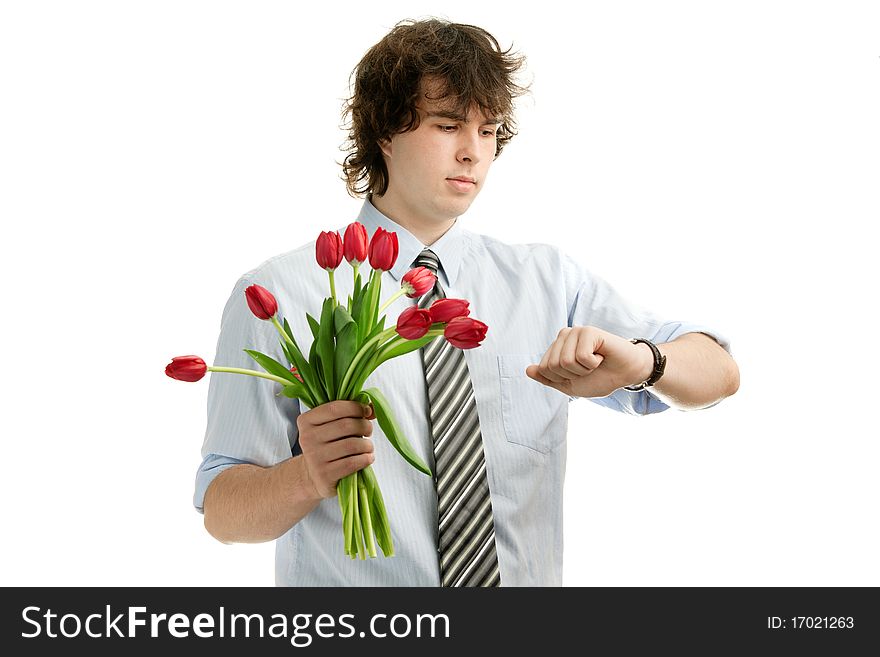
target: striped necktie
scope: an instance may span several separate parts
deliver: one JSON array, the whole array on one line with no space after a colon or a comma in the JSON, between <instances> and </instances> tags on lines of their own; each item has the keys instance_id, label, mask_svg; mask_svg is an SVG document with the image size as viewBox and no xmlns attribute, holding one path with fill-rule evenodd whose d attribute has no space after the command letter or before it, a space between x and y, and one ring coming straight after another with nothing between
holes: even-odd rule
<instances>
[{"instance_id":1,"label":"striped necktie","mask_svg":"<svg viewBox=\"0 0 880 657\"><path fill-rule=\"evenodd\" d=\"M435 481L438 497L439 552L441 585L445 587L485 587L500 586L500 576L496 552L494 524L484 457L482 439L474 394L464 353L441 336L420 349L426 376L435 461ZM438 256L430 249L424 249L414 263L414 267L423 266L437 274L440 265ZM438 278L435 287L419 300L418 307L427 309L435 299L447 298Z\"/></svg>"}]
</instances>

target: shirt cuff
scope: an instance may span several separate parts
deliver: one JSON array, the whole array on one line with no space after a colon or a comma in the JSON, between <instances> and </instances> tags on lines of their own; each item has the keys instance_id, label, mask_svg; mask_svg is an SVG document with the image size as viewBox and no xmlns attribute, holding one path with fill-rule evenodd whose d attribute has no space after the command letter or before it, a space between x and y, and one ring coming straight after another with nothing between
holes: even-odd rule
<instances>
[{"instance_id":1,"label":"shirt cuff","mask_svg":"<svg viewBox=\"0 0 880 657\"><path fill-rule=\"evenodd\" d=\"M240 464L250 463L250 462L222 455L214 454L210 454L204 458L199 468L196 477L195 491L193 499L193 503L196 509L199 513L203 513L204 496L209 485L219 474L230 467Z\"/></svg>"}]
</instances>

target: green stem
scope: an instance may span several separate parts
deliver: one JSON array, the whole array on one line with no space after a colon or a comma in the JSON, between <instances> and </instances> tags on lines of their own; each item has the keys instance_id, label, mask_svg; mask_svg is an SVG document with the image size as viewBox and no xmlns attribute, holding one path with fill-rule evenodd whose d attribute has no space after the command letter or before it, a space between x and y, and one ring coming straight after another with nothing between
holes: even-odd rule
<instances>
[{"instance_id":1,"label":"green stem","mask_svg":"<svg viewBox=\"0 0 880 657\"><path fill-rule=\"evenodd\" d=\"M381 306L378 311L378 316L382 316L384 310L399 297L407 293L407 289L406 291L402 286L392 297L388 299L386 303Z\"/></svg>"},{"instance_id":2,"label":"green stem","mask_svg":"<svg viewBox=\"0 0 880 657\"><path fill-rule=\"evenodd\" d=\"M339 388L341 394L340 399L346 399L345 395L346 389L357 367L364 356L374 345L383 341L396 331L396 325L381 332L364 344L356 354L346 372Z\"/></svg>"},{"instance_id":3,"label":"green stem","mask_svg":"<svg viewBox=\"0 0 880 657\"><path fill-rule=\"evenodd\" d=\"M368 326L373 327L378 320L379 316L376 305L378 300L381 289L381 280L382 270L373 269L371 272L368 284L370 293L367 298L368 308L373 310L368 315Z\"/></svg>"},{"instance_id":4,"label":"green stem","mask_svg":"<svg viewBox=\"0 0 880 657\"><path fill-rule=\"evenodd\" d=\"M354 474L345 477L339 482L337 495L339 499L343 520L343 526L345 553L354 556L356 552L357 545L354 539L354 522L351 495L351 487L356 485L354 479Z\"/></svg>"},{"instance_id":5,"label":"green stem","mask_svg":"<svg viewBox=\"0 0 880 657\"><path fill-rule=\"evenodd\" d=\"M358 556L362 559L366 559L363 531L363 527L361 523L359 504L358 488L355 481L351 487L350 498L354 527L356 552L352 554L352 558ZM356 472L352 476L356 478Z\"/></svg>"},{"instance_id":6,"label":"green stem","mask_svg":"<svg viewBox=\"0 0 880 657\"><path fill-rule=\"evenodd\" d=\"M271 380L279 383L286 387L292 385L290 381L274 375L253 370L237 368L210 366L206 370L214 372L219 372L243 374L259 377Z\"/></svg>"},{"instance_id":7,"label":"green stem","mask_svg":"<svg viewBox=\"0 0 880 657\"><path fill-rule=\"evenodd\" d=\"M360 263L355 260L351 265L353 270L353 291L357 279ZM352 296L349 296L347 308L348 312L351 313L352 309L353 300Z\"/></svg>"},{"instance_id":8,"label":"green stem","mask_svg":"<svg viewBox=\"0 0 880 657\"><path fill-rule=\"evenodd\" d=\"M274 315L270 318L279 333L289 346L298 349L298 348L288 335L281 325L278 321L276 316Z\"/></svg>"},{"instance_id":9,"label":"green stem","mask_svg":"<svg viewBox=\"0 0 880 657\"><path fill-rule=\"evenodd\" d=\"M372 558L377 556L376 548L374 538L374 532L370 506L365 485L362 474L358 471L357 476L357 485L361 517L364 534L366 553Z\"/></svg>"},{"instance_id":10,"label":"green stem","mask_svg":"<svg viewBox=\"0 0 880 657\"><path fill-rule=\"evenodd\" d=\"M377 354L377 366L387 359L387 354L394 348L400 344L409 340L401 336L397 336L383 345ZM435 329L430 329L423 337L438 337L444 334L443 324L440 324L441 328Z\"/></svg>"},{"instance_id":11,"label":"green stem","mask_svg":"<svg viewBox=\"0 0 880 657\"><path fill-rule=\"evenodd\" d=\"M333 301L334 309L338 304L336 298L335 280L334 275L336 270L328 270L330 285L331 294Z\"/></svg>"}]
</instances>

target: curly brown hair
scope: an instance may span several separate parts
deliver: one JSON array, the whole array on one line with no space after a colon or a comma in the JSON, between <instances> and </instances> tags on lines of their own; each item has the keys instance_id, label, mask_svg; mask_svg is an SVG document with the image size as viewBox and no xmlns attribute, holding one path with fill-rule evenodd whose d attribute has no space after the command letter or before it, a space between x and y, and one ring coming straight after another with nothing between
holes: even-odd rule
<instances>
[{"instance_id":1,"label":"curly brown hair","mask_svg":"<svg viewBox=\"0 0 880 657\"><path fill-rule=\"evenodd\" d=\"M355 197L366 194L384 195L388 186L388 172L379 144L393 135L419 128L419 117L416 105L424 78L440 80L439 95L431 97L436 100L450 99L449 110L465 116L474 104L488 117L495 117L500 121L497 132L496 158L517 131L513 110L514 99L527 93L529 89L516 83L513 76L525 65L526 58L508 49L503 51L495 37L482 28L432 18L418 21L409 19L398 22L391 31L367 52L352 72L353 92L344 104L343 121L350 115L347 141L343 150L349 153L342 163L343 175L349 194Z\"/></svg>"}]
</instances>

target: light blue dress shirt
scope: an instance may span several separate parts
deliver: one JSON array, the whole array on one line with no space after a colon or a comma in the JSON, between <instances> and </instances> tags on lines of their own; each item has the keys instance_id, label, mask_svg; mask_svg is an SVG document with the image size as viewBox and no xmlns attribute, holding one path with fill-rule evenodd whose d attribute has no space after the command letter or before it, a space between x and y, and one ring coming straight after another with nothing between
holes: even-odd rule
<instances>
[{"instance_id":1,"label":"light blue dress shirt","mask_svg":"<svg viewBox=\"0 0 880 657\"><path fill-rule=\"evenodd\" d=\"M448 297L468 299L472 315L490 326L482 346L464 351L473 383L484 444L502 586L561 586L563 549L563 492L569 396L526 377L526 366L538 363L563 326L593 325L623 337L644 337L661 344L689 332L707 332L729 351L727 339L704 326L663 319L622 299L608 284L555 247L544 244L511 245L467 230L458 222L431 247L441 261L441 282ZM344 554L338 499L327 498L276 542L276 584L280 586L439 586L437 500L433 480L402 460L374 421L375 471L387 507L396 556L354 561ZM298 454L296 417L302 409L299 402L279 395L280 385L261 378L225 373L210 374L207 425L193 503L200 512L208 484L223 470L242 461L268 467ZM315 242L268 260L239 279L224 309L214 365L261 370L242 349L256 349L286 363L274 325L254 318L246 304L244 289L255 282L271 290L305 354L312 340L305 313L318 317L323 299L329 295L328 275L315 261ZM419 351L388 360L367 379L365 387L377 386L388 398L402 430L422 459L433 467L432 444L428 421L426 385ZM389 299L425 245L365 200L359 218L371 237L378 226L398 234L399 256L392 270L383 274L381 300ZM619 390L607 397L591 401L629 414L657 413L669 407L649 393ZM344 261L336 273L337 298L344 301L352 290L351 267ZM393 326L399 313L415 302L403 295L388 308L386 325ZM364 277L369 273L368 262L361 267Z\"/></svg>"}]
</instances>

